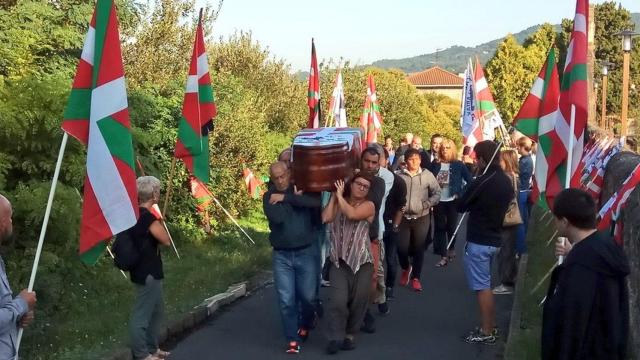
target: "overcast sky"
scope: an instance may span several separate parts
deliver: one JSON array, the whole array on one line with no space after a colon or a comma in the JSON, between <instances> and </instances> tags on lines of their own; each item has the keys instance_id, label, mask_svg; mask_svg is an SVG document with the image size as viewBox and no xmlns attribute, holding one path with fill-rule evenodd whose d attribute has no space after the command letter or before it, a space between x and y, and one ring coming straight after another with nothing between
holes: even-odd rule
<instances>
[{"instance_id":1,"label":"overcast sky","mask_svg":"<svg viewBox=\"0 0 640 360\"><path fill-rule=\"evenodd\" d=\"M382 1L378 0L276 0L272 1L252 0L225 0L221 13L213 29L214 37L227 36L238 30L252 31L254 39L270 49L271 53L291 64L294 70L308 70L310 61L310 40L314 36L319 60L342 57L356 64L367 64L379 59L409 57L432 52L455 45L473 46L518 32L528 27L545 22L560 23L562 18L574 18L575 0L411 0ZM640 12L640 0L623 0L622 5L632 12ZM197 0L198 5L208 4L217 5L217 0Z\"/></svg>"}]
</instances>

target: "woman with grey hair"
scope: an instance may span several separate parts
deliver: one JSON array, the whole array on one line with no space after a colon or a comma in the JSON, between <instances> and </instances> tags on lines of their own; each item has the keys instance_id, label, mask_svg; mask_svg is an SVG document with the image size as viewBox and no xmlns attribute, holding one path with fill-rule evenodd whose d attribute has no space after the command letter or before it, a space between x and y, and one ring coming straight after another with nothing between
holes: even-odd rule
<instances>
[{"instance_id":1,"label":"woman with grey hair","mask_svg":"<svg viewBox=\"0 0 640 360\"><path fill-rule=\"evenodd\" d=\"M160 221L151 211L154 204L157 204L160 198L160 181L152 176L143 176L138 178L136 182L138 194L139 212L138 222L131 229L127 230L140 252L140 258L138 262L130 271L131 280L134 284L136 292L136 298L130 318L130 331L133 359L157 360L167 358L169 353L158 348L158 334L164 311L162 280L164 278L162 261L158 245L169 246L170 240L169 235Z\"/></svg>"}]
</instances>

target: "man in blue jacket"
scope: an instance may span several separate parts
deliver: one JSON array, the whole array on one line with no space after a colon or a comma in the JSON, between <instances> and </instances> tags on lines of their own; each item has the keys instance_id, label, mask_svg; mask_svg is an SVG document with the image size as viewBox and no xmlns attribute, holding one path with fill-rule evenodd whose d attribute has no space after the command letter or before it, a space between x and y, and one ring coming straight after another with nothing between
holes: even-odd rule
<instances>
[{"instance_id":1,"label":"man in blue jacket","mask_svg":"<svg viewBox=\"0 0 640 360\"><path fill-rule=\"evenodd\" d=\"M270 168L270 179L273 185L264 195L263 200L264 212L269 222L270 232L269 239L273 249L273 263L274 279L287 345L286 352L295 354L300 352L300 341L306 340L313 321L316 301L316 287L319 280L315 243L317 238L317 223L314 219L321 205L321 197L305 194L292 186L290 170L284 162L274 162Z\"/></svg>"}]
</instances>

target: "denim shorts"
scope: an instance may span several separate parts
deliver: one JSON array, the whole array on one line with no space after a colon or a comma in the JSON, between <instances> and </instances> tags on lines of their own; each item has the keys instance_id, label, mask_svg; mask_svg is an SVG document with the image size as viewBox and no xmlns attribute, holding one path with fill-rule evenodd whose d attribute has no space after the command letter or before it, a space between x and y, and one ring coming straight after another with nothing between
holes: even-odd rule
<instances>
[{"instance_id":1,"label":"denim shorts","mask_svg":"<svg viewBox=\"0 0 640 360\"><path fill-rule=\"evenodd\" d=\"M470 289L475 291L482 290L491 289L491 260L500 248L468 242L465 247L464 262L464 267L467 280Z\"/></svg>"}]
</instances>

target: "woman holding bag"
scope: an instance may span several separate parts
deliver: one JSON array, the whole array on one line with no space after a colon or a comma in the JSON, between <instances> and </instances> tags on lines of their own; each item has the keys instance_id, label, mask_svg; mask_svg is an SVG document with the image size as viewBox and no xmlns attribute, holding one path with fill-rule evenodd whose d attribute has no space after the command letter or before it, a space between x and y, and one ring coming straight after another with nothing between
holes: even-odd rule
<instances>
[{"instance_id":1,"label":"woman holding bag","mask_svg":"<svg viewBox=\"0 0 640 360\"><path fill-rule=\"evenodd\" d=\"M498 272L501 284L492 290L495 295L507 294L512 294L517 273L516 244L517 236L519 227L522 226L522 219L518 207L517 201L518 197L519 170L517 151L510 149L501 152L501 167L510 179L513 185L514 191L514 198L509 205L503 225L502 238L502 245L498 254Z\"/></svg>"}]
</instances>

